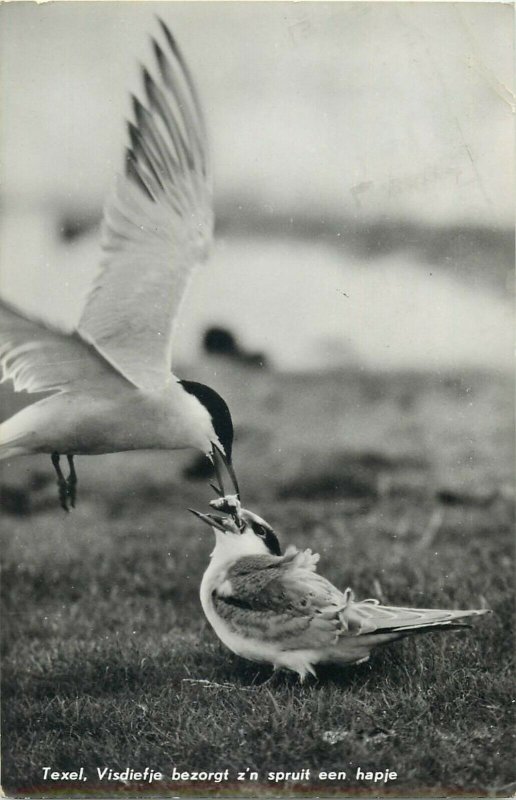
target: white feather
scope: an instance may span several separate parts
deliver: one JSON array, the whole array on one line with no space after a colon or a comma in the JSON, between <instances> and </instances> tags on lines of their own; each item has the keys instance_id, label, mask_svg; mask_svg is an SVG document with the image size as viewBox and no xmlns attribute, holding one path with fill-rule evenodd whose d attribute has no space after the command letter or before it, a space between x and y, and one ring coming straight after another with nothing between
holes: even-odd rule
<instances>
[{"instance_id":1,"label":"white feather","mask_svg":"<svg viewBox=\"0 0 516 800\"><path fill-rule=\"evenodd\" d=\"M128 383L95 350L76 335L72 335L61 332L41 322L26 318L4 303L0 301L0 353L1 381L12 380L16 391L26 391L30 393L47 392L93 391L101 387L106 391L119 392Z\"/></svg>"},{"instance_id":2,"label":"white feather","mask_svg":"<svg viewBox=\"0 0 516 800\"><path fill-rule=\"evenodd\" d=\"M127 154L126 174L118 179L114 193L106 205L104 216L103 258L100 273L89 296L78 326L81 336L92 344L130 380L142 389L154 390L162 386L171 373L173 324L195 266L206 259L212 239L213 220L211 182L209 170L205 127L193 84L181 55L167 28L162 24L167 54L154 42L158 73L157 80L144 71L146 106L135 100L136 125L130 126L131 148Z\"/></svg>"}]
</instances>

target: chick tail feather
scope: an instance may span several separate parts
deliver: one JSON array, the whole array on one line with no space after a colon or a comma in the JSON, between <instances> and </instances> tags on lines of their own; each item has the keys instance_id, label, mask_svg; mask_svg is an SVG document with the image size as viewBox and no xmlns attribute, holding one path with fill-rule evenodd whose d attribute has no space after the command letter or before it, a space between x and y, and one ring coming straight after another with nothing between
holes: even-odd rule
<instances>
[{"instance_id":1,"label":"chick tail feather","mask_svg":"<svg viewBox=\"0 0 516 800\"><path fill-rule=\"evenodd\" d=\"M374 600L369 600L357 602L351 599L340 615L343 628L347 633L362 636L369 634L392 636L394 638L436 630L469 627L469 621L473 618L489 613L489 609L462 610L424 609L383 606Z\"/></svg>"},{"instance_id":2,"label":"chick tail feather","mask_svg":"<svg viewBox=\"0 0 516 800\"><path fill-rule=\"evenodd\" d=\"M339 615L341 628L338 640L327 655L330 661L343 664L361 663L368 660L371 652L374 648L403 638L407 636L448 629L467 628L471 618L490 612L486 609L478 610L450 610L422 609L381 606L377 600L355 602L348 594L348 603Z\"/></svg>"}]
</instances>

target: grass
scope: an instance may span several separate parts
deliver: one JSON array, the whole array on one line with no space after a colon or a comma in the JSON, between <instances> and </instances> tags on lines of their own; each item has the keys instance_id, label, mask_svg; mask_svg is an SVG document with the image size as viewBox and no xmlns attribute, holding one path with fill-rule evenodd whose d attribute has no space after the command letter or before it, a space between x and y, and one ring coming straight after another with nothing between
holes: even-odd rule
<instances>
[{"instance_id":1,"label":"grass","mask_svg":"<svg viewBox=\"0 0 516 800\"><path fill-rule=\"evenodd\" d=\"M397 643L377 652L370 663L345 669L321 668L318 681L301 686L293 675L261 687L270 670L236 658L219 643L202 616L197 589L212 545L208 534L184 509L203 506L210 495L204 484L181 482L180 473L192 456L135 455L79 460L80 502L76 512L65 517L57 507L53 485L43 486L47 460L20 460L7 468L3 484L25 495L18 513L3 516L3 788L15 796L128 795L143 792L172 796L387 795L506 795L514 777L513 700L511 689L512 549L512 428L510 386L497 376L448 376L439 381L423 376L263 376L247 373L245 390L256 398L252 419L236 386L234 394L239 431L236 458L247 502L273 523L285 545L290 542L321 552L320 571L340 586L352 585L359 597L379 596L390 603L429 607L477 607L485 602L495 612L467 631L428 635ZM96 768L161 770L166 779L153 785L99 781ZM180 771L229 771L227 782L169 781L174 767ZM84 769L89 780L80 784L43 782L44 766L60 770ZM358 766L364 771L397 771L393 782L355 780ZM311 770L308 780L266 780L269 772ZM321 780L320 771L346 771L346 781ZM259 780L237 781L237 773L249 769Z\"/></svg>"}]
</instances>

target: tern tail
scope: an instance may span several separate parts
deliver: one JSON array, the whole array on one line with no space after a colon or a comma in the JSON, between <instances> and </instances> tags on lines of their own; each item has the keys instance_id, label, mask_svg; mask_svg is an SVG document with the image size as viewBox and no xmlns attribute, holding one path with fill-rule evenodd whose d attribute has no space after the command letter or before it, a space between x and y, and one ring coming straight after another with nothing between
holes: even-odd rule
<instances>
[{"instance_id":1,"label":"tern tail","mask_svg":"<svg viewBox=\"0 0 516 800\"><path fill-rule=\"evenodd\" d=\"M38 417L40 408L46 403L49 397L22 409L0 424L0 461L18 456L38 452L39 437L38 432Z\"/></svg>"},{"instance_id":2,"label":"tern tail","mask_svg":"<svg viewBox=\"0 0 516 800\"><path fill-rule=\"evenodd\" d=\"M343 625L349 633L355 633L359 635L371 633L380 633L384 634L393 633L404 635L419 633L429 629L435 629L461 627L467 626L468 619L488 613L488 609L469 610L420 609L416 608L382 606L375 600L369 600L357 602L351 600L341 614Z\"/></svg>"},{"instance_id":3,"label":"tern tail","mask_svg":"<svg viewBox=\"0 0 516 800\"><path fill-rule=\"evenodd\" d=\"M442 630L449 630L468 627L470 619L490 612L486 609L470 610L455 610L421 609L383 606L373 599L355 603L352 599L339 614L341 625L337 643L332 647L327 660L339 663L359 663L367 660L373 648L398 640L407 636Z\"/></svg>"},{"instance_id":4,"label":"tern tail","mask_svg":"<svg viewBox=\"0 0 516 800\"><path fill-rule=\"evenodd\" d=\"M28 454L31 451L22 446L18 447L14 445L5 445L1 444L0 447L0 461L5 460L19 456Z\"/></svg>"},{"instance_id":5,"label":"tern tail","mask_svg":"<svg viewBox=\"0 0 516 800\"><path fill-rule=\"evenodd\" d=\"M28 444L28 437L26 432L21 432L17 430L16 419L17 415L15 415L0 425L0 461L18 456L27 454L31 452L31 448Z\"/></svg>"}]
</instances>

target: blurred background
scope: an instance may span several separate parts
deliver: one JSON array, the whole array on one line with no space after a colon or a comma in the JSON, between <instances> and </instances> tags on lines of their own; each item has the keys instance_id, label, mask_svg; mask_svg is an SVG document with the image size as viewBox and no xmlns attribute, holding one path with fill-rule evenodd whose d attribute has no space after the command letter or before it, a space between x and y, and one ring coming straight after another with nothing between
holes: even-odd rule
<instances>
[{"instance_id":1,"label":"blurred background","mask_svg":"<svg viewBox=\"0 0 516 800\"><path fill-rule=\"evenodd\" d=\"M76 324L99 260L99 228L103 201L121 164L132 91L141 94L139 64L151 61L150 35L158 35L157 14L173 29L198 85L210 131L215 177L217 240L211 263L196 275L178 325L174 366L178 375L207 382L227 398L237 425L236 466L257 495L306 477L309 464L319 474L328 460L329 481L336 496L346 492L346 480L333 480L335 469L357 474L356 454L378 456L383 467L373 468L373 490L392 460L417 457L431 464L436 486L472 481L465 440L489 436L491 483L477 479L488 495L510 478L512 326L513 320L513 170L512 11L508 5L479 3L66 3L21 3L2 5L0 98L2 175L0 275L2 296L24 311L69 329ZM132 454L81 460L82 483L110 492L113 468L139 471L149 482L202 476L202 465L189 454ZM45 458L6 464L4 485L10 489L34 482L33 467L53 479ZM16 397L6 385L1 396L4 417L34 397Z\"/></svg>"}]
</instances>

